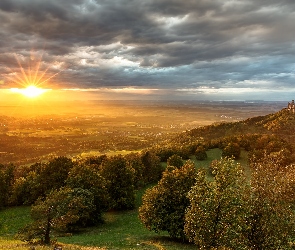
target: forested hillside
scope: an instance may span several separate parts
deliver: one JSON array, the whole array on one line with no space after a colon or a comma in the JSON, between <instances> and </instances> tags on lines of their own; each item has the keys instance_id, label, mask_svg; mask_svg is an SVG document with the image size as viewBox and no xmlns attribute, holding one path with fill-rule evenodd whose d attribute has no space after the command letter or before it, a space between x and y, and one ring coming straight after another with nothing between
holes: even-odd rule
<instances>
[{"instance_id":1,"label":"forested hillside","mask_svg":"<svg viewBox=\"0 0 295 250\"><path fill-rule=\"evenodd\" d=\"M229 249L274 249L291 247L294 240L295 169L293 165L295 161L294 152L295 137L292 132L295 128L295 114L284 109L276 113L247 119L243 121L228 123L217 123L183 132L170 139L138 152L122 155L110 156L104 155L75 160L65 157L56 157L47 162L38 162L29 166L0 165L0 207L7 209L12 206L30 205L32 222L19 231L18 238L28 242L38 241L49 245L53 236L74 233L88 226L101 226L104 222L104 213L111 211L122 211L139 209L139 217L145 228L156 232L165 231L173 238L180 239L184 242L192 242L202 249L225 247ZM223 158L213 160L207 169L199 169L196 165L207 158L207 153L212 149L220 151ZM235 160L239 159L242 150L247 153L247 172ZM141 207L136 206L136 192L147 188L153 186L145 192Z\"/></svg>"}]
</instances>

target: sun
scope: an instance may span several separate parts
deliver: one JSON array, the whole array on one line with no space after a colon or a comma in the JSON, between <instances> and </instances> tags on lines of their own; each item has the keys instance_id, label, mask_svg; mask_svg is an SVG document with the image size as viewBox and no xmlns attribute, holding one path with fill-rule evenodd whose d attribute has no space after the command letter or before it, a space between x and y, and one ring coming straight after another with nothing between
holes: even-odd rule
<instances>
[{"instance_id":1,"label":"sun","mask_svg":"<svg viewBox=\"0 0 295 250\"><path fill-rule=\"evenodd\" d=\"M48 89L45 89L39 88L33 85L30 85L25 88L21 89L17 88L12 88L11 91L17 93L19 93L25 96L26 97L30 98L34 98L38 97L44 93L48 91Z\"/></svg>"},{"instance_id":2,"label":"sun","mask_svg":"<svg viewBox=\"0 0 295 250\"><path fill-rule=\"evenodd\" d=\"M18 93L28 98L35 98L52 89L44 88L44 84L45 84L51 79L57 75L62 71L60 70L52 74L48 74L49 68L55 66L50 64L47 68L41 67L42 59L42 55L37 59L32 53L30 58L23 58L25 63L26 67L23 66L19 57L15 53L14 55L19 67L18 71L13 70L9 68L10 73L5 74L1 74L12 83L20 86L20 88L11 88L10 90L15 93Z\"/></svg>"}]
</instances>

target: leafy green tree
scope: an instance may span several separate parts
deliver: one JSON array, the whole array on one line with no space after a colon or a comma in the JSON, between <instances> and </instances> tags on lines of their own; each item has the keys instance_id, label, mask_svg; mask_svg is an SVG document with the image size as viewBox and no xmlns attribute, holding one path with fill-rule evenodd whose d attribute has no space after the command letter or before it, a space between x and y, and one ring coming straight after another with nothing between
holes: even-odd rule
<instances>
[{"instance_id":1,"label":"leafy green tree","mask_svg":"<svg viewBox=\"0 0 295 250\"><path fill-rule=\"evenodd\" d=\"M280 160L273 157L265 156L262 161L252 162L251 169L252 173L251 180L251 191L248 197L247 212L246 220L247 230L244 231L244 236L247 240L248 246L247 244L248 249L290 249L290 241L294 240L295 234L295 217L294 210L295 198L294 194L295 190L295 169L293 165L287 166L282 166Z\"/></svg>"},{"instance_id":2,"label":"leafy green tree","mask_svg":"<svg viewBox=\"0 0 295 250\"><path fill-rule=\"evenodd\" d=\"M223 149L222 152L222 156L225 157L231 157L229 158L233 157L234 159L238 159L240 157L241 149L238 143L232 142L228 143Z\"/></svg>"},{"instance_id":3,"label":"leafy green tree","mask_svg":"<svg viewBox=\"0 0 295 250\"><path fill-rule=\"evenodd\" d=\"M145 183L152 183L157 181L160 180L161 177L164 170L164 169L161 165L160 159L156 154L151 151L143 151L141 155L142 162L144 166L143 172L143 176L145 181Z\"/></svg>"},{"instance_id":4,"label":"leafy green tree","mask_svg":"<svg viewBox=\"0 0 295 250\"><path fill-rule=\"evenodd\" d=\"M14 205L29 205L34 203L38 198L38 197L46 195L45 194L45 189L41 182L40 173L42 168L45 168L45 163L35 163L25 169L26 170L22 169L21 174L17 172L16 176L18 176L15 180L13 184L11 198L11 204Z\"/></svg>"},{"instance_id":5,"label":"leafy green tree","mask_svg":"<svg viewBox=\"0 0 295 250\"><path fill-rule=\"evenodd\" d=\"M65 186L65 182L68 176L68 174L70 170L74 165L74 164L70 158L65 157L61 156L62 157L57 157L50 161L41 168L40 175L40 188L44 189L44 194L49 193L51 190L58 189L61 187Z\"/></svg>"},{"instance_id":6,"label":"leafy green tree","mask_svg":"<svg viewBox=\"0 0 295 250\"><path fill-rule=\"evenodd\" d=\"M110 207L110 198L107 189L107 183L105 179L101 176L96 168L93 168L93 165L89 166L84 164L76 164L70 171L66 183L67 187L73 189L78 188L89 191L93 194L95 209L92 216L91 215L91 220L88 220L90 224L95 224L102 221L102 212L106 210Z\"/></svg>"},{"instance_id":7,"label":"leafy green tree","mask_svg":"<svg viewBox=\"0 0 295 250\"><path fill-rule=\"evenodd\" d=\"M141 155L138 153L130 153L124 157L126 161L127 166L133 169L134 175L134 185L136 189L144 187L147 183L145 183L144 172L144 164L143 166Z\"/></svg>"},{"instance_id":8,"label":"leafy green tree","mask_svg":"<svg viewBox=\"0 0 295 250\"><path fill-rule=\"evenodd\" d=\"M92 193L83 189L78 189L62 188L59 190L54 190L47 196L45 200L38 199L31 209L31 215L33 222L25 227L18 233L18 237L24 241L31 242L35 240L39 240L45 244L50 244L53 234L63 231L70 231L74 229L78 226L86 225L92 214L95 209L94 201Z\"/></svg>"},{"instance_id":9,"label":"leafy green tree","mask_svg":"<svg viewBox=\"0 0 295 250\"><path fill-rule=\"evenodd\" d=\"M203 146L198 146L195 152L195 155L196 159L201 161L207 159L207 157L206 148Z\"/></svg>"},{"instance_id":10,"label":"leafy green tree","mask_svg":"<svg viewBox=\"0 0 295 250\"><path fill-rule=\"evenodd\" d=\"M177 168L181 168L184 165L183 160L179 155L175 154L173 155L172 156L168 158L167 163L168 166L173 166Z\"/></svg>"},{"instance_id":11,"label":"leafy green tree","mask_svg":"<svg viewBox=\"0 0 295 250\"><path fill-rule=\"evenodd\" d=\"M15 167L12 165L4 165L0 164L0 208L9 205L9 198L12 191L13 182L14 178L14 171Z\"/></svg>"},{"instance_id":12,"label":"leafy green tree","mask_svg":"<svg viewBox=\"0 0 295 250\"><path fill-rule=\"evenodd\" d=\"M104 177L107 182L107 189L113 204L113 208L119 210L130 209L134 208L135 204L135 200L134 177L134 172L132 168L126 164L126 161L122 155L118 155L116 156L110 157L102 163L100 171L101 176Z\"/></svg>"},{"instance_id":13,"label":"leafy green tree","mask_svg":"<svg viewBox=\"0 0 295 250\"><path fill-rule=\"evenodd\" d=\"M65 186L65 182L68 176L69 170L75 165L70 158L64 157L57 157L46 163L37 163L33 164L25 170L22 170L22 173L17 173L19 177L15 181L12 188L11 201L12 205L32 204L40 197L44 197L53 190Z\"/></svg>"},{"instance_id":14,"label":"leafy green tree","mask_svg":"<svg viewBox=\"0 0 295 250\"><path fill-rule=\"evenodd\" d=\"M221 247L227 247L231 249L243 249L244 244L241 232L243 231L245 223L243 217L245 213L244 208L245 199L244 195L247 188L243 170L240 165L236 164L232 159L227 158L215 161L212 166L214 177L212 181L207 178L205 170L200 170L197 175L196 182L190 191L188 197L190 201L190 205L187 210L185 217L185 225L184 229L189 241L193 242L197 245L198 249L213 249Z\"/></svg>"},{"instance_id":15,"label":"leafy green tree","mask_svg":"<svg viewBox=\"0 0 295 250\"><path fill-rule=\"evenodd\" d=\"M187 161L181 168L169 167L166 170L163 174L163 176L157 185L147 190L143 197L142 205L139 209L139 218L148 229L156 232L163 231L167 231L171 237L185 239L184 228L184 219L185 211L189 204L189 199L186 197L189 191L195 182L196 170L193 162Z\"/></svg>"}]
</instances>

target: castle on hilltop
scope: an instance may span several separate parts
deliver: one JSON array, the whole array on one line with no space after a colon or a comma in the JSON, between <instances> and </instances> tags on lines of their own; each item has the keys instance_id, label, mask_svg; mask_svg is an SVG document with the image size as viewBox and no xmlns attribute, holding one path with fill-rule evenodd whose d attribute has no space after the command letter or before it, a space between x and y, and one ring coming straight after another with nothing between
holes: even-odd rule
<instances>
[{"instance_id":1,"label":"castle on hilltop","mask_svg":"<svg viewBox=\"0 0 295 250\"><path fill-rule=\"evenodd\" d=\"M289 101L288 104L288 110L291 110L292 113L295 113L295 104L293 99L291 103Z\"/></svg>"}]
</instances>

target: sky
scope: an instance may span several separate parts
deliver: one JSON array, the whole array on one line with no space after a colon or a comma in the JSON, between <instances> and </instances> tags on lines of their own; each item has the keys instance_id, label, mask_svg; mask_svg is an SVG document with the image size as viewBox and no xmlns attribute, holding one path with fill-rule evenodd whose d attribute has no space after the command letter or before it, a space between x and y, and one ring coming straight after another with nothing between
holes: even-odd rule
<instances>
[{"instance_id":1,"label":"sky","mask_svg":"<svg viewBox=\"0 0 295 250\"><path fill-rule=\"evenodd\" d=\"M36 75L41 78L40 87L72 93L84 93L87 98L123 99L198 100L290 100L295 98L295 0L128 0L72 0L68 1L56 0L0 0L0 89L4 90L22 87L16 79L24 78L24 72L32 78Z\"/></svg>"}]
</instances>

